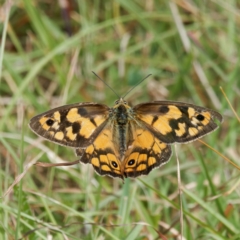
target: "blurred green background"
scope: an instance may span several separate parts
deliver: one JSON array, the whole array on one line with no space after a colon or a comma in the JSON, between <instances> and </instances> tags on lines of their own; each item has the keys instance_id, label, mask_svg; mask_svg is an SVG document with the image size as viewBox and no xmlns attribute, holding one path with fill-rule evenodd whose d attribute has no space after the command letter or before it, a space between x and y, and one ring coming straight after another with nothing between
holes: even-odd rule
<instances>
[{"instance_id":1,"label":"blurred green background","mask_svg":"<svg viewBox=\"0 0 240 240\"><path fill-rule=\"evenodd\" d=\"M36 161L57 163L77 160L73 150L45 141L30 131L27 124L33 116L57 106L78 102L96 102L113 106L116 97L114 93L92 74L92 70L107 82L121 97L148 74L153 74L125 97L131 106L145 101L162 100L182 101L214 109L221 113L225 120L218 130L202 139L223 155L240 165L240 133L239 122L220 90L221 85L236 111L240 112L239 97L240 93L239 66L240 34L240 2L235 0L225 1L180 0L176 1L133 0L95 1L65 0L53 1L19 0L1 2L0 9L0 32L1 36L0 57L0 166L1 197L5 193L17 177L27 168L24 176L0 202L0 239L145 239L180 239L180 220L176 157L175 152L169 163L145 176L135 179L126 179L124 183L119 179L98 176L91 166L81 164L69 167L44 168L33 165ZM183 189L183 239L240 239L240 187L239 170L228 163L219 155L196 140L190 144L177 145Z\"/></svg>"}]
</instances>

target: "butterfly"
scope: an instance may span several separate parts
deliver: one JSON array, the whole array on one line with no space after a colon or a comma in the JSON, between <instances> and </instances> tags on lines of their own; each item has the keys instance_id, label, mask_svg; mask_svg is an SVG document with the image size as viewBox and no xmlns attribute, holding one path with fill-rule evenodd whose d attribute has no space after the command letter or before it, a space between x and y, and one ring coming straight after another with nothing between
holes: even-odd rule
<instances>
[{"instance_id":1,"label":"butterfly","mask_svg":"<svg viewBox=\"0 0 240 240\"><path fill-rule=\"evenodd\" d=\"M59 107L36 116L31 119L29 125L33 132L50 141L66 146L71 147L75 149L76 155L80 157L80 162L92 164L96 172L101 175L108 175L112 177L118 177L122 179L129 177L137 177L141 175L147 175L151 170L168 162L172 154L171 144L176 143L186 143L199 138L213 131L219 127L216 121L222 122L223 118L220 113L206 108L187 103L170 101L158 101L143 103L130 107L124 99L120 97L112 108L102 104L88 102L84 103L78 103Z\"/></svg>"}]
</instances>

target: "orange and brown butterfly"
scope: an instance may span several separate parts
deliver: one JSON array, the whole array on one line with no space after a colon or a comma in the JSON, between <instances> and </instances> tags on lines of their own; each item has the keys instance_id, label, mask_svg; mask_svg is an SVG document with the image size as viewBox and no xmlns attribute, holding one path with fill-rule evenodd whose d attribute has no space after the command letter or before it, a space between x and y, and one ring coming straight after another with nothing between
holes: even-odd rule
<instances>
[{"instance_id":1,"label":"orange and brown butterfly","mask_svg":"<svg viewBox=\"0 0 240 240\"><path fill-rule=\"evenodd\" d=\"M218 128L216 121L222 122L223 118L218 112L191 104L179 102L167 101L159 101L142 103L131 108L124 99L120 97L112 108L102 104L94 103L78 103L59 107L48 111L32 118L29 125L34 132L50 141L66 146L74 148L77 156L80 156L80 162L93 164L92 165L98 174L121 178L130 177L136 177L140 175L146 175L154 168L159 167L169 161L172 153L170 145L174 143L187 143L203 136L213 131Z\"/></svg>"}]
</instances>

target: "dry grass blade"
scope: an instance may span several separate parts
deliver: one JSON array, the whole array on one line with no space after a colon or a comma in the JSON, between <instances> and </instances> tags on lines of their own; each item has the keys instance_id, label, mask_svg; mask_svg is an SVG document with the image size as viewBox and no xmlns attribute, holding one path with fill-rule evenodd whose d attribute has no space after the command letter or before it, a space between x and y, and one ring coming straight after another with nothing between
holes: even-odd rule
<instances>
[{"instance_id":1,"label":"dry grass blade","mask_svg":"<svg viewBox=\"0 0 240 240\"><path fill-rule=\"evenodd\" d=\"M240 122L240 118L235 110L232 105L227 96L222 87L220 87L220 89L222 92L229 105L233 112L239 122Z\"/></svg>"},{"instance_id":2,"label":"dry grass blade","mask_svg":"<svg viewBox=\"0 0 240 240\"><path fill-rule=\"evenodd\" d=\"M205 145L209 148L215 152L220 156L226 161L230 163L232 165L239 170L240 170L240 166L237 165L233 162L218 151L212 147L202 140L200 139L198 139L198 141Z\"/></svg>"},{"instance_id":3,"label":"dry grass blade","mask_svg":"<svg viewBox=\"0 0 240 240\"><path fill-rule=\"evenodd\" d=\"M5 193L4 193L2 197L0 197L0 198L4 198L6 195L10 194L13 189L14 186L18 184L28 171L35 163L36 165L36 163L43 154L44 153L39 153L37 156L26 165L23 172L16 177L14 181L9 187Z\"/></svg>"}]
</instances>

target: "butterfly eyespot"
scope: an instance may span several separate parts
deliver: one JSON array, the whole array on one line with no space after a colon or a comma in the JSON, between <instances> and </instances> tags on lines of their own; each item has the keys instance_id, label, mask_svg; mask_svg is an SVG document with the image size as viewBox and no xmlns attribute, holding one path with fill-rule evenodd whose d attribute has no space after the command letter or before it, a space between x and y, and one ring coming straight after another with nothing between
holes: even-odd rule
<instances>
[{"instance_id":1,"label":"butterfly eyespot","mask_svg":"<svg viewBox=\"0 0 240 240\"><path fill-rule=\"evenodd\" d=\"M197 120L202 121L206 118L202 115L200 114L196 116Z\"/></svg>"},{"instance_id":2,"label":"butterfly eyespot","mask_svg":"<svg viewBox=\"0 0 240 240\"><path fill-rule=\"evenodd\" d=\"M118 164L114 161L112 161L112 163L113 167L117 168L118 166Z\"/></svg>"},{"instance_id":3,"label":"butterfly eyespot","mask_svg":"<svg viewBox=\"0 0 240 240\"><path fill-rule=\"evenodd\" d=\"M135 160L130 160L128 163L129 166L131 166L135 164Z\"/></svg>"},{"instance_id":4,"label":"butterfly eyespot","mask_svg":"<svg viewBox=\"0 0 240 240\"><path fill-rule=\"evenodd\" d=\"M52 126L54 123L55 122L51 119L48 119L46 122L46 123L48 126Z\"/></svg>"}]
</instances>

